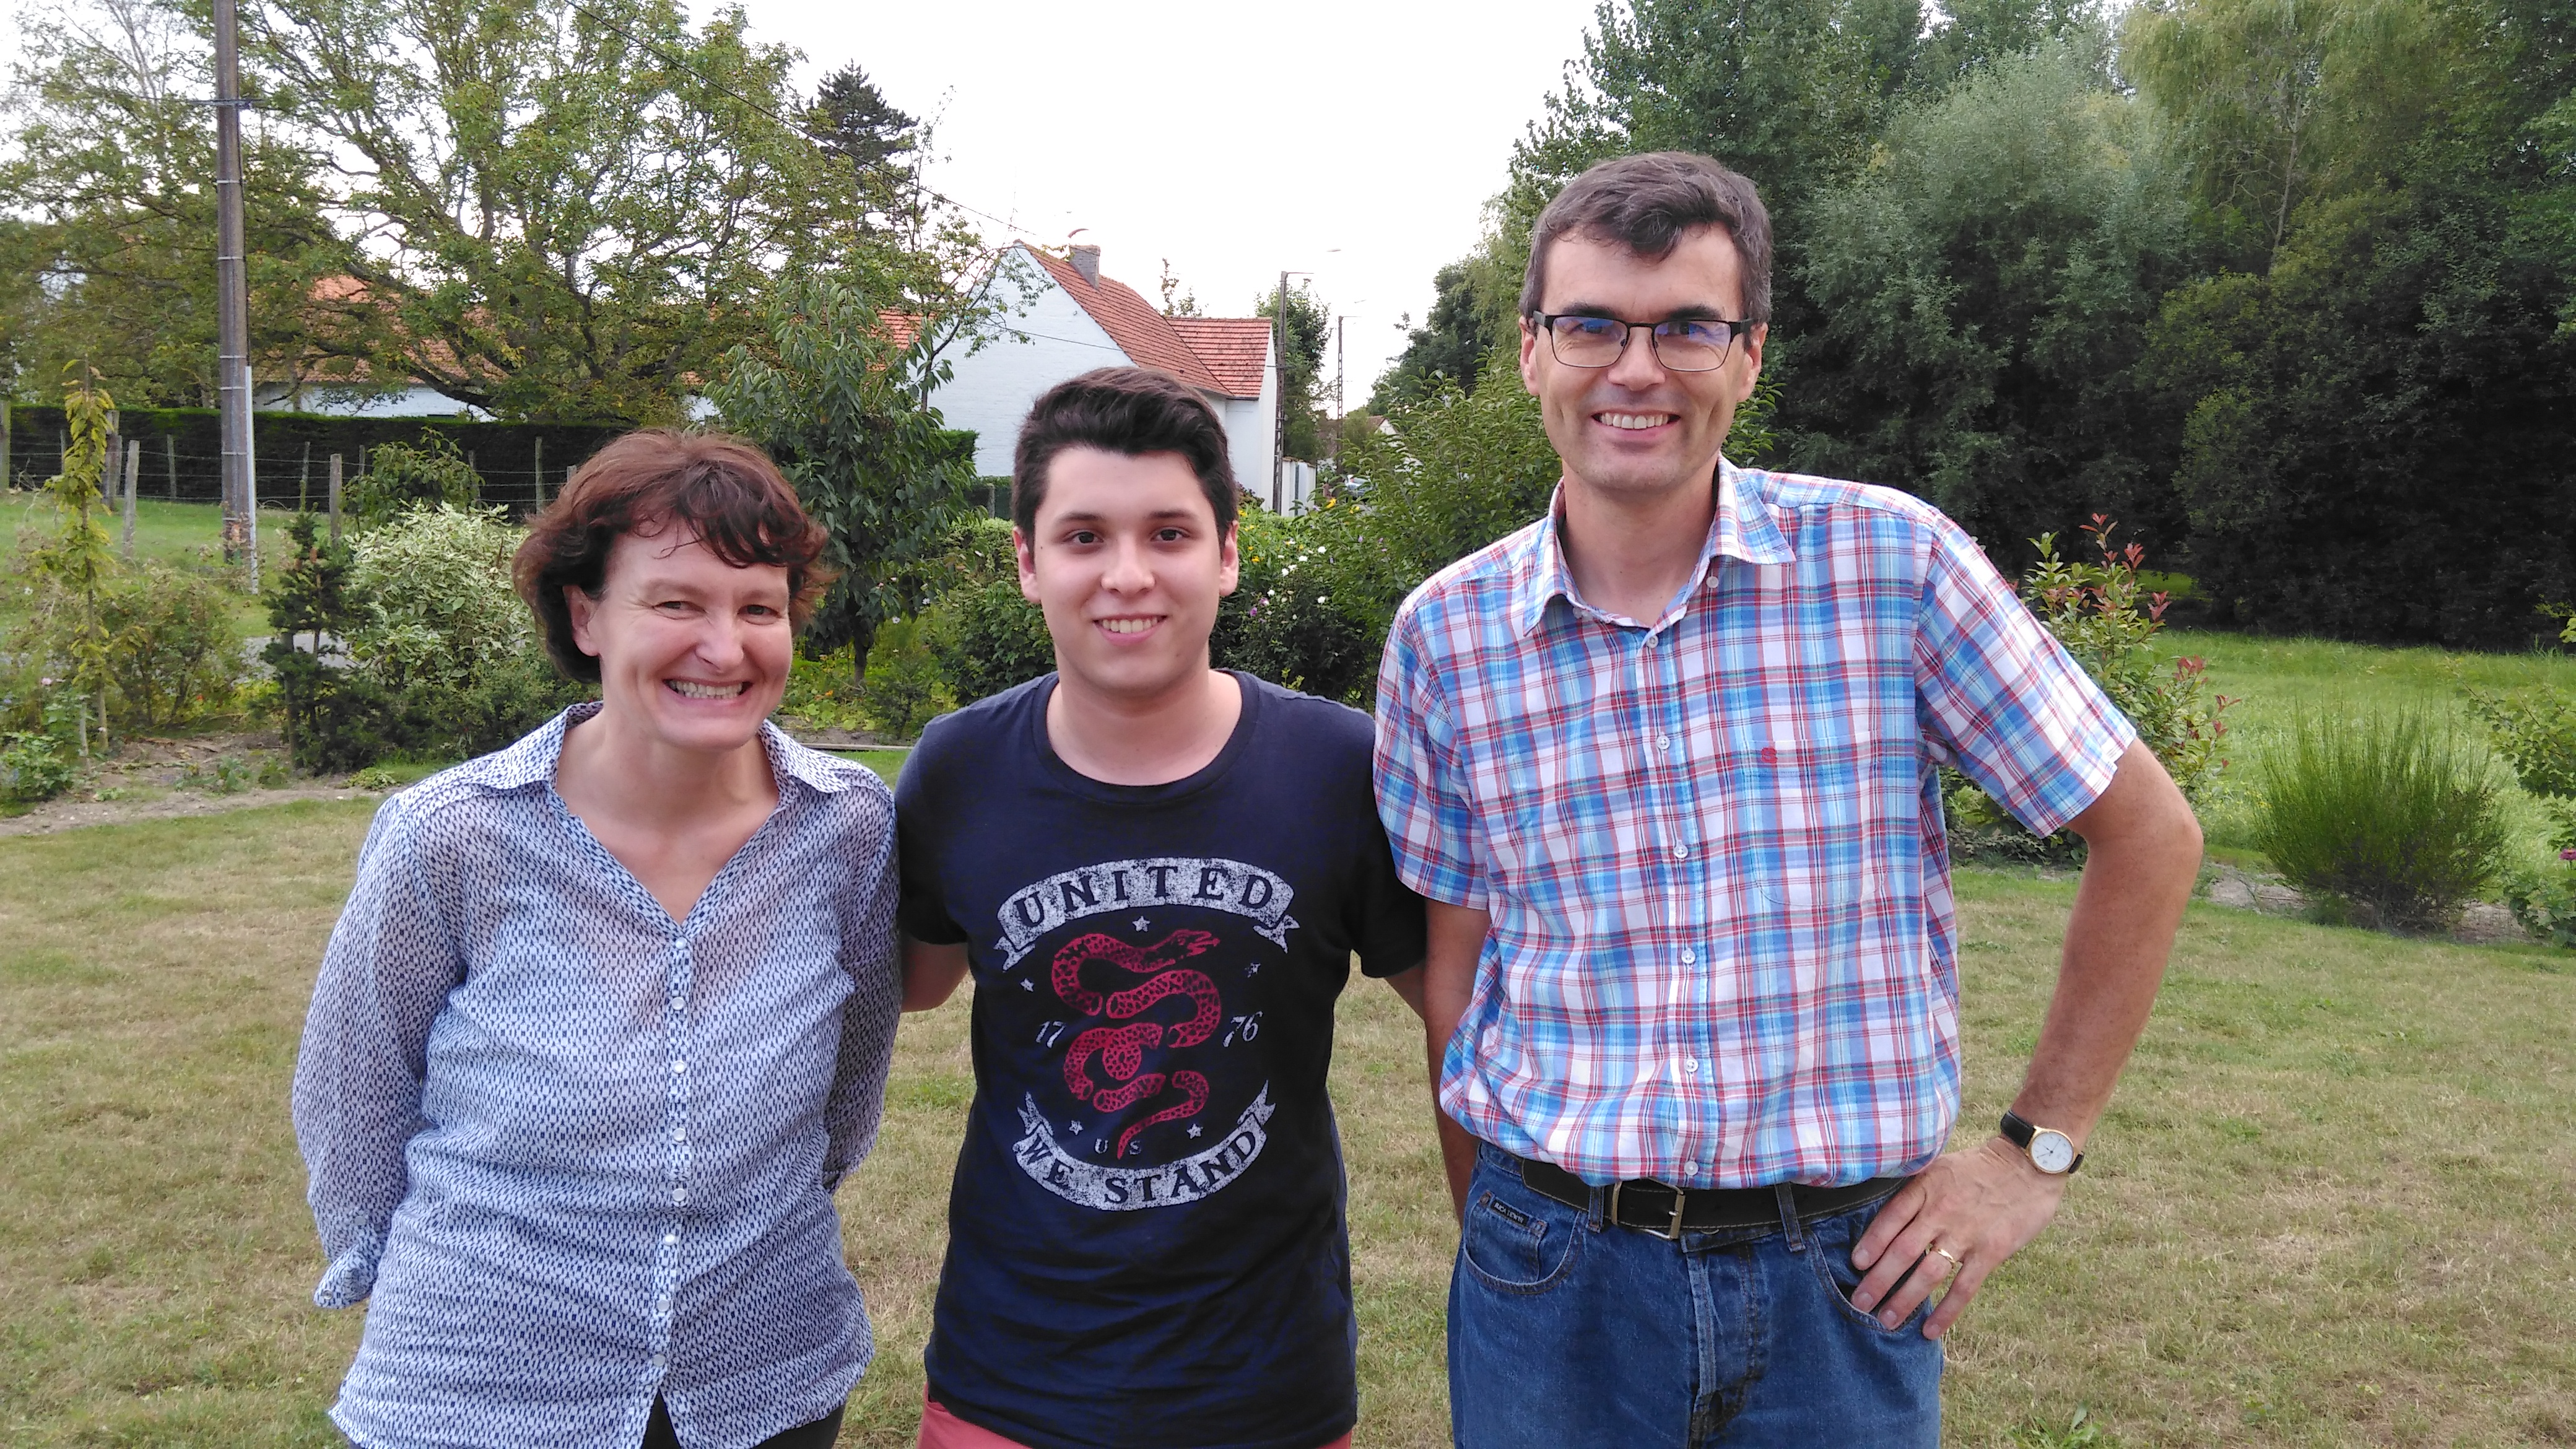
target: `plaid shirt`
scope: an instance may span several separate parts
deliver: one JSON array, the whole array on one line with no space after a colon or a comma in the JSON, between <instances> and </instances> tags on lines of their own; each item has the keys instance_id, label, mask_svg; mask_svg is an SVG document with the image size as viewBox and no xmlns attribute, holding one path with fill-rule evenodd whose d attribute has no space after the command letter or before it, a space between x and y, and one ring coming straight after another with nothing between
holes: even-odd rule
<instances>
[{"instance_id":1,"label":"plaid shirt","mask_svg":"<svg viewBox=\"0 0 2576 1449\"><path fill-rule=\"evenodd\" d=\"M1957 766L2036 832L2057 830L2105 790L2135 730L2025 609L1968 535L1928 504L1889 489L1722 466L1716 517L1691 580L1651 627L1586 606L1564 566L1553 514L1433 576L1398 612L1380 674L1376 761L1378 798L1403 880L1428 898L1492 913L1469 1006L1441 1066L1440 1104L1477 1137L1600 1182L1646 1176L1689 1187L1848 1183L1917 1171L1944 1147L1959 1103L1956 935L1936 765Z\"/></svg>"}]
</instances>

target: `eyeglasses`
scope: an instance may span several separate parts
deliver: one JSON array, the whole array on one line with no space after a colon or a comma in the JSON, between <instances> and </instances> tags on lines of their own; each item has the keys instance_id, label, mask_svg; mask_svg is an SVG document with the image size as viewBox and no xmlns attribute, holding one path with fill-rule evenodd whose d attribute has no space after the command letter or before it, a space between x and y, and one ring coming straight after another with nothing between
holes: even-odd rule
<instances>
[{"instance_id":1,"label":"eyeglasses","mask_svg":"<svg viewBox=\"0 0 2576 1449\"><path fill-rule=\"evenodd\" d=\"M1635 329L1646 329L1655 358L1667 369L1678 373L1711 371L1725 363L1735 337L1753 324L1748 320L1678 319L1655 323L1633 322L1607 317L1563 314L1533 314L1533 320L1548 333L1552 355L1561 363L1574 367L1601 368L1616 364Z\"/></svg>"}]
</instances>

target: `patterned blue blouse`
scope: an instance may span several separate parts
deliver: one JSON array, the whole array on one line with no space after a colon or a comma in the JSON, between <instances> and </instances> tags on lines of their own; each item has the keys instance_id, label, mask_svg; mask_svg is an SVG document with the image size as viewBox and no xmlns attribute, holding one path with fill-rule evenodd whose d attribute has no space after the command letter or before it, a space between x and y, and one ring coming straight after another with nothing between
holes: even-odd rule
<instances>
[{"instance_id":1,"label":"patterned blue blouse","mask_svg":"<svg viewBox=\"0 0 2576 1449\"><path fill-rule=\"evenodd\" d=\"M808 750L763 726L780 803L678 925L570 812L551 784L568 724L597 709L584 704L504 750L434 776L388 799L377 815L319 977L295 1076L292 1109L328 1267L315 1296L324 1308L370 1301L361 1346L331 1417L361 1446L635 1447L659 1393L684 1444L743 1446L824 1415L845 1397L873 1351L859 1290L846 1269L831 1188L872 1146L899 1007L891 794L868 769Z\"/></svg>"}]
</instances>

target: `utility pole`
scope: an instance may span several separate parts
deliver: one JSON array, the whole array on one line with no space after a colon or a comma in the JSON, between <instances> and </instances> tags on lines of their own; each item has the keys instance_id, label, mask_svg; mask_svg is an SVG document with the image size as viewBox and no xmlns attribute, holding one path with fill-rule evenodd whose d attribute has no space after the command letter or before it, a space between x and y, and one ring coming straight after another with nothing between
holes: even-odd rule
<instances>
[{"instance_id":1,"label":"utility pole","mask_svg":"<svg viewBox=\"0 0 2576 1449\"><path fill-rule=\"evenodd\" d=\"M223 495L223 546L227 557L243 559L253 588L259 587L251 424L251 381L248 355L240 85L235 0L212 0L216 45L217 201L218 393Z\"/></svg>"},{"instance_id":2,"label":"utility pole","mask_svg":"<svg viewBox=\"0 0 2576 1449\"><path fill-rule=\"evenodd\" d=\"M1345 343L1346 316L1336 315L1335 322L1336 373L1334 395L1335 426L1332 457L1338 474L1339 450L1346 417L1344 386L1346 362Z\"/></svg>"},{"instance_id":3,"label":"utility pole","mask_svg":"<svg viewBox=\"0 0 2576 1449\"><path fill-rule=\"evenodd\" d=\"M1284 270L1280 273L1274 309L1274 357L1277 380L1274 425L1274 457L1272 474L1271 507L1274 515L1281 513L1282 480L1285 470L1284 438L1287 401L1286 365L1288 342L1286 295L1289 272Z\"/></svg>"}]
</instances>

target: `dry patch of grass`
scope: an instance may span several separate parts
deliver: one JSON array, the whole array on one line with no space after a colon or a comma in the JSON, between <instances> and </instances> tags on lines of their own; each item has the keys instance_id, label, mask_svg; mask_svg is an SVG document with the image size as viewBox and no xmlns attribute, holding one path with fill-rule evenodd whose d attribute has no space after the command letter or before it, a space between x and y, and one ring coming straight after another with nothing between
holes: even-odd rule
<instances>
[{"instance_id":1,"label":"dry patch of grass","mask_svg":"<svg viewBox=\"0 0 2576 1449\"><path fill-rule=\"evenodd\" d=\"M2576 1136L2575 968L2559 954L2403 941L2196 905L2156 1020L2056 1228L1995 1281L1952 1343L1948 1438L1956 1444L2038 1444L2082 1407L2116 1445L2550 1444L2576 1442ZM323 1411L355 1345L359 1318L308 1307L318 1261L284 1102L306 996L373 802L358 799L0 840L0 1223L0 1444L334 1445ZM1365 1445L1446 1443L1443 1307L1452 1242L1410 1016L1381 985L1353 981L1332 1076L1352 1177ZM953 1162L971 1085L963 1002L904 1023L879 1149L841 1198L849 1258L868 1294L881 1352L851 1405L845 1443L909 1444ZM2044 1004L2071 886L1975 872L1962 877L1969 1130L1982 1132L2011 1093Z\"/></svg>"}]
</instances>

